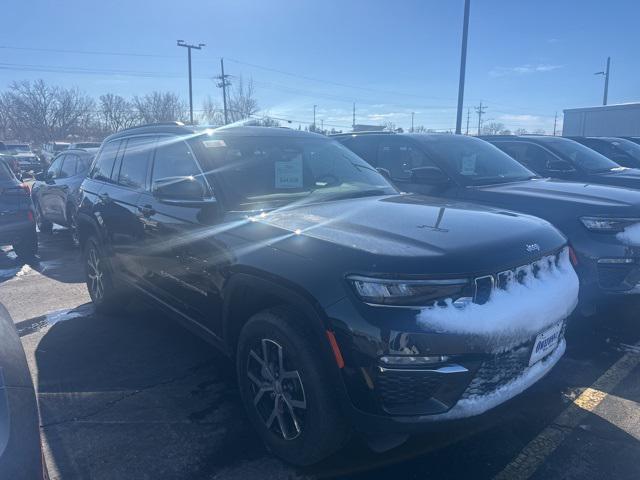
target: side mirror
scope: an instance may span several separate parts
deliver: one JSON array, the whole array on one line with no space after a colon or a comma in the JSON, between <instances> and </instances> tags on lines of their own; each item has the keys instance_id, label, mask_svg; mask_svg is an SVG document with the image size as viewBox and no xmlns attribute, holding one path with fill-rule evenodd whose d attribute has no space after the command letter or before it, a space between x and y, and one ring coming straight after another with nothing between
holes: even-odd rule
<instances>
[{"instance_id":1,"label":"side mirror","mask_svg":"<svg viewBox=\"0 0 640 480\"><path fill-rule=\"evenodd\" d=\"M206 193L203 184L195 178L191 176L180 176L178 177L167 177L154 182L152 190L154 196L163 203L186 206L197 205L211 202L213 200L205 198Z\"/></svg>"},{"instance_id":2,"label":"side mirror","mask_svg":"<svg viewBox=\"0 0 640 480\"><path fill-rule=\"evenodd\" d=\"M563 160L555 160L547 162L547 170L550 172L563 172L561 173L571 172L575 170L572 165L568 162Z\"/></svg>"},{"instance_id":3,"label":"side mirror","mask_svg":"<svg viewBox=\"0 0 640 480\"><path fill-rule=\"evenodd\" d=\"M420 167L411 169L411 173L410 182L412 183L428 185L443 185L449 183L449 178L443 171L436 167L426 166L428 167Z\"/></svg>"}]
</instances>

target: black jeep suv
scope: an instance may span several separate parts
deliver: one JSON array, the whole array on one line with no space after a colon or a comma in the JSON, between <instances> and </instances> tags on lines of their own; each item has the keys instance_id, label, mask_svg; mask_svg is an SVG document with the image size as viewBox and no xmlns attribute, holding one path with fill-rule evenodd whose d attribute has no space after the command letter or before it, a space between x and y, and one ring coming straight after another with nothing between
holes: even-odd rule
<instances>
[{"instance_id":1,"label":"black jeep suv","mask_svg":"<svg viewBox=\"0 0 640 480\"><path fill-rule=\"evenodd\" d=\"M500 136L486 136L481 138L491 143L534 172L541 176L579 182L608 185L640 189L640 169L624 167L593 149L569 138L537 135L516 136L512 135Z\"/></svg>"},{"instance_id":2,"label":"black jeep suv","mask_svg":"<svg viewBox=\"0 0 640 480\"><path fill-rule=\"evenodd\" d=\"M473 137L443 134L385 134L364 133L339 135L335 138L380 170L402 190L514 210L537 216L550 222L567 236L577 256L577 271L581 281L581 303L584 313L592 312L605 296L640 293L640 192L606 185L595 185L542 178L491 144ZM605 162L609 160L575 142L565 140L581 148L588 150Z\"/></svg>"},{"instance_id":3,"label":"black jeep suv","mask_svg":"<svg viewBox=\"0 0 640 480\"><path fill-rule=\"evenodd\" d=\"M377 171L337 142L315 134L277 128L251 127L211 129L166 124L131 128L106 138L83 185L78 224L90 295L98 310L114 310L132 293L147 296L235 359L240 392L250 419L271 450L292 463L307 464L320 460L342 445L352 430L371 433L414 432L430 422L479 414L520 393L547 373L564 353L564 321L577 303L578 280L570 263L565 237L548 223L534 217L399 193Z\"/></svg>"}]
</instances>

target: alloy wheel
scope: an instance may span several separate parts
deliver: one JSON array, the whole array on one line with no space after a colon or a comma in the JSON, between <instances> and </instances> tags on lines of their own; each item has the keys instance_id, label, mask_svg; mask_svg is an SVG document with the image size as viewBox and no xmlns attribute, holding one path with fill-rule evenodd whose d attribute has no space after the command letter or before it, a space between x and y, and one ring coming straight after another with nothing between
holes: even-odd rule
<instances>
[{"instance_id":1,"label":"alloy wheel","mask_svg":"<svg viewBox=\"0 0 640 480\"><path fill-rule=\"evenodd\" d=\"M100 301L104 295L104 274L102 270L101 262L97 251L95 247L90 247L87 258L87 274L89 281L89 289L95 301Z\"/></svg>"},{"instance_id":2,"label":"alloy wheel","mask_svg":"<svg viewBox=\"0 0 640 480\"><path fill-rule=\"evenodd\" d=\"M247 375L253 395L253 404L267 429L286 440L294 440L302 433L307 406L304 389L300 375L293 364L291 359L286 356L283 347L271 339L262 339L249 352L247 366Z\"/></svg>"}]
</instances>

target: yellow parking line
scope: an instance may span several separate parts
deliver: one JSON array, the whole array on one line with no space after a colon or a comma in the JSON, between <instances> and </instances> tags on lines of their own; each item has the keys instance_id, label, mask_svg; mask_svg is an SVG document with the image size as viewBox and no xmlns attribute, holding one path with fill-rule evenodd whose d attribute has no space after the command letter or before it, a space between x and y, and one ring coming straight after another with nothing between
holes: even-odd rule
<instances>
[{"instance_id":1,"label":"yellow parking line","mask_svg":"<svg viewBox=\"0 0 640 480\"><path fill-rule=\"evenodd\" d=\"M495 476L493 480L524 480L531 477L545 460L565 439L580 422L602 402L612 390L640 364L640 355L635 352L629 352L622 357L589 387L585 390L536 437L526 445L516 458L509 463L504 469Z\"/></svg>"}]
</instances>

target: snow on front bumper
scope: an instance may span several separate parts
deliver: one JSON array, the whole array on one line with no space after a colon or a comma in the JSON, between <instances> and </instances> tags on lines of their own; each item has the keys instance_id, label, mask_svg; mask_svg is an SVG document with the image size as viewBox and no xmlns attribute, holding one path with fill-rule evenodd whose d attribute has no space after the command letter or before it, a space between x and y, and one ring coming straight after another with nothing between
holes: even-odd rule
<instances>
[{"instance_id":1,"label":"snow on front bumper","mask_svg":"<svg viewBox=\"0 0 640 480\"><path fill-rule=\"evenodd\" d=\"M501 404L523 392L543 378L556 364L564 354L566 349L566 343L563 337L553 352L546 357L536 363L525 369L521 375L502 385L496 389L483 395L470 394L466 393L450 410L445 413L432 416L433 421L447 420L451 420L479 415Z\"/></svg>"}]
</instances>

